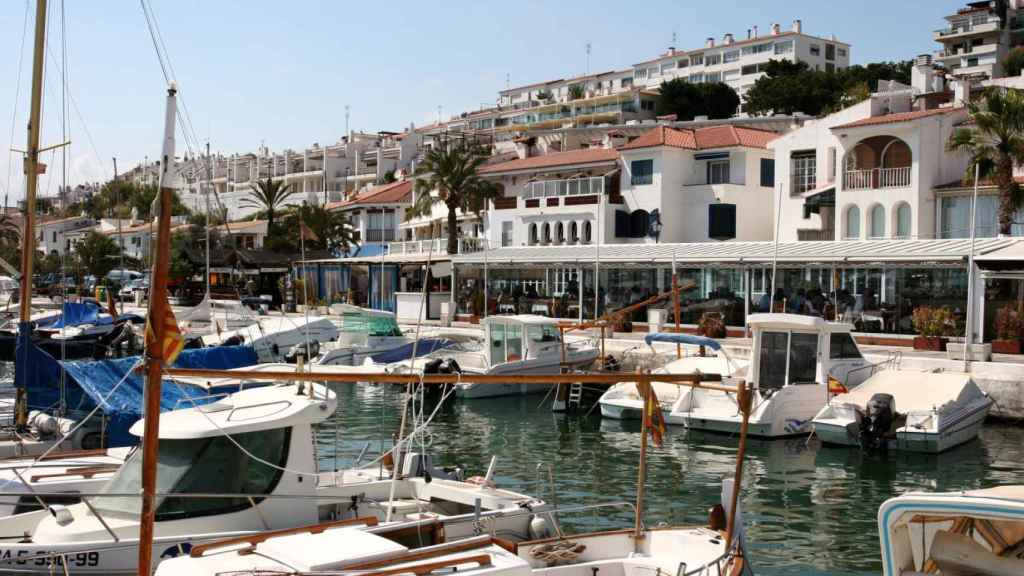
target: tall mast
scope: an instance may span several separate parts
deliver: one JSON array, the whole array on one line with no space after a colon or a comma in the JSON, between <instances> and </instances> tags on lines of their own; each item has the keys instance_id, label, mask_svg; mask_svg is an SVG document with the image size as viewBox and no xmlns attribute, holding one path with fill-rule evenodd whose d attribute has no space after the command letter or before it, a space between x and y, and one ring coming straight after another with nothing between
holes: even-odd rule
<instances>
[{"instance_id":1,"label":"tall mast","mask_svg":"<svg viewBox=\"0 0 1024 576\"><path fill-rule=\"evenodd\" d=\"M206 146L206 170L204 171L206 176L205 198L207 221L205 239L206 259L205 298L209 303L210 295L210 231L211 227L210 219L212 215L210 204L210 187L212 184L212 180L210 152L210 145L208 140ZM211 310L211 325L213 320L212 315L212 307Z\"/></svg>"},{"instance_id":2,"label":"tall mast","mask_svg":"<svg viewBox=\"0 0 1024 576\"><path fill-rule=\"evenodd\" d=\"M29 123L25 161L26 190L24 220L22 239L20 291L20 320L19 333L29 330L28 322L31 316L32 280L36 239L35 234L35 217L36 197L39 169L39 148L45 50L45 39L47 4L46 0L37 0L35 24L33 67ZM27 424L27 393L23 385L17 387L15 415L16 423L20 428Z\"/></svg>"},{"instance_id":3,"label":"tall mast","mask_svg":"<svg viewBox=\"0 0 1024 576\"><path fill-rule=\"evenodd\" d=\"M169 264L171 204L175 174L174 152L175 148L174 131L176 107L176 89L173 82L167 92L167 100L160 180L158 195L159 205L157 228L156 249L153 254L150 296L148 308L148 324L153 333L147 334L145 356L144 431L143 435L142 504L139 535L138 576L150 576L152 569L152 551L155 514L155 490L156 486L161 387L163 364L166 310L168 305L167 288Z\"/></svg>"}]
</instances>

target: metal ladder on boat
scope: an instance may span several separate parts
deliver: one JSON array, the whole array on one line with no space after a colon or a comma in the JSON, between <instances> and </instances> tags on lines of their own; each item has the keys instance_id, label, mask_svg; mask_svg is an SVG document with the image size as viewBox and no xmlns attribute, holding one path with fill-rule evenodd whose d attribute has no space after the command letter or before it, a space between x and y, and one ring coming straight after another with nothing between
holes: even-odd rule
<instances>
[{"instance_id":1,"label":"metal ladder on boat","mask_svg":"<svg viewBox=\"0 0 1024 576\"><path fill-rule=\"evenodd\" d=\"M579 408L582 402L583 388L582 383L571 383L569 391L567 405L566 404L567 409Z\"/></svg>"}]
</instances>

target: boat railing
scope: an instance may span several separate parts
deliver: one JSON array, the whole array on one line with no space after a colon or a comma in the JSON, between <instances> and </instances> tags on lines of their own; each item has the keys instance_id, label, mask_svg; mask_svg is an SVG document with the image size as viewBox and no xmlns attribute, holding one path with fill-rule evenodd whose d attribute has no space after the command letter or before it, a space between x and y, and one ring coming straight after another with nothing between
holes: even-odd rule
<instances>
[{"instance_id":1,"label":"boat railing","mask_svg":"<svg viewBox=\"0 0 1024 576\"><path fill-rule=\"evenodd\" d=\"M870 363L853 369L847 372L844 385L851 381L851 375L867 371L868 375L865 379L869 378L878 372L884 370L891 370L898 369L902 362L903 352L899 351L887 350L885 359L875 363Z\"/></svg>"}]
</instances>

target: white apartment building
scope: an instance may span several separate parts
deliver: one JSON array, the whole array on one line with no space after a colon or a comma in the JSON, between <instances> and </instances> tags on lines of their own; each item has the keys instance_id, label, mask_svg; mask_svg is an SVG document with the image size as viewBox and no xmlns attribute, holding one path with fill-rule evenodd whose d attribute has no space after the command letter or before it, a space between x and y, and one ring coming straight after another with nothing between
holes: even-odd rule
<instances>
[{"instance_id":1,"label":"white apartment building","mask_svg":"<svg viewBox=\"0 0 1024 576\"><path fill-rule=\"evenodd\" d=\"M205 156L183 162L184 179L179 194L184 204L194 211L206 212L208 200L211 211L217 211L225 207L228 219L242 219L258 211L243 201L250 193L251 187L259 180L269 178L290 184L295 191L285 205L322 204L338 202L368 186L383 183L387 173L400 174L411 172L422 155L424 135L411 127L404 132L352 133L327 147L316 143L300 152L288 149L275 154L263 146L257 152L231 155L213 155L208 163ZM206 193L208 188L216 193L208 199Z\"/></svg>"},{"instance_id":2,"label":"white apartment building","mask_svg":"<svg viewBox=\"0 0 1024 576\"><path fill-rule=\"evenodd\" d=\"M981 81L1004 77L1002 62L1013 48L1020 45L1024 39L1024 18L1020 11L1024 4L1019 0L985 0L968 3L955 13L945 17L947 24L944 28L934 31L934 40L943 45L943 49L935 54L936 60L952 75L974 81Z\"/></svg>"},{"instance_id":3,"label":"white apartment building","mask_svg":"<svg viewBox=\"0 0 1024 576\"><path fill-rule=\"evenodd\" d=\"M492 247L630 243L689 242L717 240L770 240L774 173L772 155L765 145L777 136L775 132L728 124L688 129L660 125L627 142L614 134L600 147L549 153L543 156L519 158L485 167L482 173L501 182L505 194L493 201L488 217L488 239Z\"/></svg>"},{"instance_id":4,"label":"white apartment building","mask_svg":"<svg viewBox=\"0 0 1024 576\"><path fill-rule=\"evenodd\" d=\"M413 252L415 247L399 242L404 233L399 227L405 217L405 211L412 205L413 191L413 179L408 179L373 187L347 200L329 205L329 209L340 211L348 218L359 242L358 255L363 256L380 254L381 250L385 250L384 246L390 246L390 253Z\"/></svg>"},{"instance_id":5,"label":"white apartment building","mask_svg":"<svg viewBox=\"0 0 1024 576\"><path fill-rule=\"evenodd\" d=\"M268 220L242 220L219 225L212 228L221 236L223 241L240 249L257 250L262 249L267 235L268 227ZM228 241L229 234L233 245Z\"/></svg>"},{"instance_id":6,"label":"white apartment building","mask_svg":"<svg viewBox=\"0 0 1024 576\"><path fill-rule=\"evenodd\" d=\"M915 88L897 85L858 104L819 119L807 121L803 127L780 137L768 145L776 154L776 183L781 189L780 241L815 240L927 239L962 236L967 234L965 207L961 182L969 160L964 153L945 150L951 134L967 119L966 109L958 104L929 109L925 93L933 93L934 79L925 73L931 65L919 64L915 70Z\"/></svg>"},{"instance_id":7,"label":"white apartment building","mask_svg":"<svg viewBox=\"0 0 1024 576\"><path fill-rule=\"evenodd\" d=\"M719 43L712 37L707 38L703 47L681 51L671 47L664 55L633 65L632 84L650 89L655 88L665 81L680 78L692 83L709 82L723 82L734 89L742 96L763 73L763 66L771 59L807 62L811 69L831 72L847 68L850 61L850 44L838 40L833 36L825 38L804 34L801 20L795 20L787 32L778 23L770 26L768 34L760 35L757 25L748 30L746 38L739 38L727 32Z\"/></svg>"},{"instance_id":8,"label":"white apartment building","mask_svg":"<svg viewBox=\"0 0 1024 576\"><path fill-rule=\"evenodd\" d=\"M82 215L63 218L44 218L36 224L37 234L37 244L36 249L47 255L52 254L64 255L71 251L76 233L81 230L91 228L94 223L90 217Z\"/></svg>"}]
</instances>

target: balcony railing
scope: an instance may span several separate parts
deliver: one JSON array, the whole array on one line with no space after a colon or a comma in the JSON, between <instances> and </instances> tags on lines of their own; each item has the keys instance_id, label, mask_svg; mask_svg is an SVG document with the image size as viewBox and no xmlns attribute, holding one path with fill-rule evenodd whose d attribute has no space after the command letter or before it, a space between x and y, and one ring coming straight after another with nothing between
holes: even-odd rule
<instances>
[{"instance_id":1,"label":"balcony railing","mask_svg":"<svg viewBox=\"0 0 1024 576\"><path fill-rule=\"evenodd\" d=\"M447 252L447 238L441 238L430 240L419 240L400 242L390 242L388 245L388 255L405 254L422 254L426 253L443 254ZM458 238L458 249L459 253L466 253L477 252L485 249L487 244L486 238L470 238Z\"/></svg>"},{"instance_id":2,"label":"balcony railing","mask_svg":"<svg viewBox=\"0 0 1024 576\"><path fill-rule=\"evenodd\" d=\"M890 188L909 187L911 183L911 167L877 168L845 171L843 185L845 190L857 190L881 188Z\"/></svg>"},{"instance_id":3,"label":"balcony railing","mask_svg":"<svg viewBox=\"0 0 1024 576\"><path fill-rule=\"evenodd\" d=\"M835 229L827 229L823 230L815 229L798 229L798 241L831 241L835 239Z\"/></svg>"},{"instance_id":4,"label":"balcony railing","mask_svg":"<svg viewBox=\"0 0 1024 576\"><path fill-rule=\"evenodd\" d=\"M370 242L391 242L395 240L396 232L394 229L366 229L365 241Z\"/></svg>"}]
</instances>

